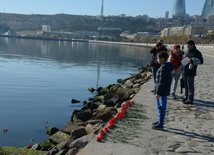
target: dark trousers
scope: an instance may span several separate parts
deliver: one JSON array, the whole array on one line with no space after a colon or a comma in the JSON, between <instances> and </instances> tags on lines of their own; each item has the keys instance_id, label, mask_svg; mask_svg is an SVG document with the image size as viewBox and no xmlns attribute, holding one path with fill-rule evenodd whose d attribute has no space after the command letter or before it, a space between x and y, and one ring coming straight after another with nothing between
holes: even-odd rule
<instances>
[{"instance_id":1,"label":"dark trousers","mask_svg":"<svg viewBox=\"0 0 214 155\"><path fill-rule=\"evenodd\" d=\"M152 67L152 71L154 80L154 83L156 83L156 77L157 67L157 63L153 63Z\"/></svg>"},{"instance_id":2,"label":"dark trousers","mask_svg":"<svg viewBox=\"0 0 214 155\"><path fill-rule=\"evenodd\" d=\"M194 76L186 76L185 74L184 79L185 92L185 96L187 100L188 101L189 101L193 103L194 97Z\"/></svg>"}]
</instances>

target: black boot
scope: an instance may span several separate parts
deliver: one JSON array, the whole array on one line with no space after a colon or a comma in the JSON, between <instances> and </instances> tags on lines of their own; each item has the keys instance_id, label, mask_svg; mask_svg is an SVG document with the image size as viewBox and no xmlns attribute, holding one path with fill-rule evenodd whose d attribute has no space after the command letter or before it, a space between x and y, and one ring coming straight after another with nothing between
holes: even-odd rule
<instances>
[{"instance_id":1,"label":"black boot","mask_svg":"<svg viewBox=\"0 0 214 155\"><path fill-rule=\"evenodd\" d=\"M151 127L151 128L155 130L163 130L163 125L162 124L158 124Z\"/></svg>"},{"instance_id":2,"label":"black boot","mask_svg":"<svg viewBox=\"0 0 214 155\"><path fill-rule=\"evenodd\" d=\"M163 116L162 107L160 107L160 115L159 113L160 117L159 115L160 119L160 124L159 122L155 122L158 124L152 126L151 129L158 130L162 130L163 128L163 122L162 124L163 120Z\"/></svg>"}]
</instances>

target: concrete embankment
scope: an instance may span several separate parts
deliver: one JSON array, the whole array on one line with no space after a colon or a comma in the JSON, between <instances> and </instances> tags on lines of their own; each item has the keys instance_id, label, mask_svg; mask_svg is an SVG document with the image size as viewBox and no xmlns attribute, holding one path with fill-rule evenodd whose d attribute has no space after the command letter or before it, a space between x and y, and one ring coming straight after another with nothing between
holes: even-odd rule
<instances>
[{"instance_id":1,"label":"concrete embankment","mask_svg":"<svg viewBox=\"0 0 214 155\"><path fill-rule=\"evenodd\" d=\"M184 95L180 93L180 88L178 87L176 95L178 99L173 101L169 95L168 100L167 111L165 121L165 129L160 131L150 129L151 125L151 122L156 122L158 118L158 113L156 105L156 100L151 91L154 85L152 79L131 99L138 105L140 105L137 110L142 110L147 117L144 121L136 119L140 124L140 128L136 129L131 125L126 125L126 128L116 125L116 128L111 130L106 136L102 142L96 142L96 137L83 149L77 154L80 155L131 155L148 155L152 154L171 155L201 155L214 154L214 126L213 128L214 120L214 72L213 49L209 47L198 47L204 58L204 64L198 66L197 76L195 78L195 99L193 105L184 105L181 101ZM121 137L121 131L131 138L128 141L125 137ZM136 136L131 136L130 133L134 128L135 130ZM115 134L114 138L110 138L112 134ZM129 116L128 112L126 120ZM122 138L120 140L116 137Z\"/></svg>"}]
</instances>

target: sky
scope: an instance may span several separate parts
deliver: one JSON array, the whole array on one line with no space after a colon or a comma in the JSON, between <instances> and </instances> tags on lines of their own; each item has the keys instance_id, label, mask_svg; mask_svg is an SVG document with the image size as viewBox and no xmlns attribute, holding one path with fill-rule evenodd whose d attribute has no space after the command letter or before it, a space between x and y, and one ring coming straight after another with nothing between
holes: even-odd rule
<instances>
[{"instance_id":1,"label":"sky","mask_svg":"<svg viewBox=\"0 0 214 155\"><path fill-rule=\"evenodd\" d=\"M101 8L102 0L0 0L0 12L3 13L28 14L45 14L47 15L63 13L65 14L82 15L90 15L95 16L101 14ZM174 0L116 0L104 0L104 16L111 15L117 15L126 14L126 16L134 16L147 14L150 17L156 18L157 17L165 17L165 12L169 10L169 17L172 17L172 13L173 5ZM191 16L196 15L201 15L201 14L205 0L186 0L186 13Z\"/></svg>"}]
</instances>

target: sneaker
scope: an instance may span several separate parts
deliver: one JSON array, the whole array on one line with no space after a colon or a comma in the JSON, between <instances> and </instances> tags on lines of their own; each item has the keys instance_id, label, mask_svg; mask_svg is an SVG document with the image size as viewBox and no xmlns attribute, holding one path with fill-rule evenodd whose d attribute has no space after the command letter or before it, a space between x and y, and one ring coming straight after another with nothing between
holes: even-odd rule
<instances>
[{"instance_id":1,"label":"sneaker","mask_svg":"<svg viewBox=\"0 0 214 155\"><path fill-rule=\"evenodd\" d=\"M152 126L157 125L158 125L159 121L155 122L150 124L154 125Z\"/></svg>"},{"instance_id":2,"label":"sneaker","mask_svg":"<svg viewBox=\"0 0 214 155\"><path fill-rule=\"evenodd\" d=\"M158 130L163 130L163 125L159 124L152 126L151 129Z\"/></svg>"},{"instance_id":3,"label":"sneaker","mask_svg":"<svg viewBox=\"0 0 214 155\"><path fill-rule=\"evenodd\" d=\"M172 93L172 99L176 99L175 93Z\"/></svg>"},{"instance_id":4,"label":"sneaker","mask_svg":"<svg viewBox=\"0 0 214 155\"><path fill-rule=\"evenodd\" d=\"M193 104L193 102L188 101L184 101L183 104Z\"/></svg>"},{"instance_id":5,"label":"sneaker","mask_svg":"<svg viewBox=\"0 0 214 155\"><path fill-rule=\"evenodd\" d=\"M154 90L151 90L151 92L154 92Z\"/></svg>"}]
</instances>

